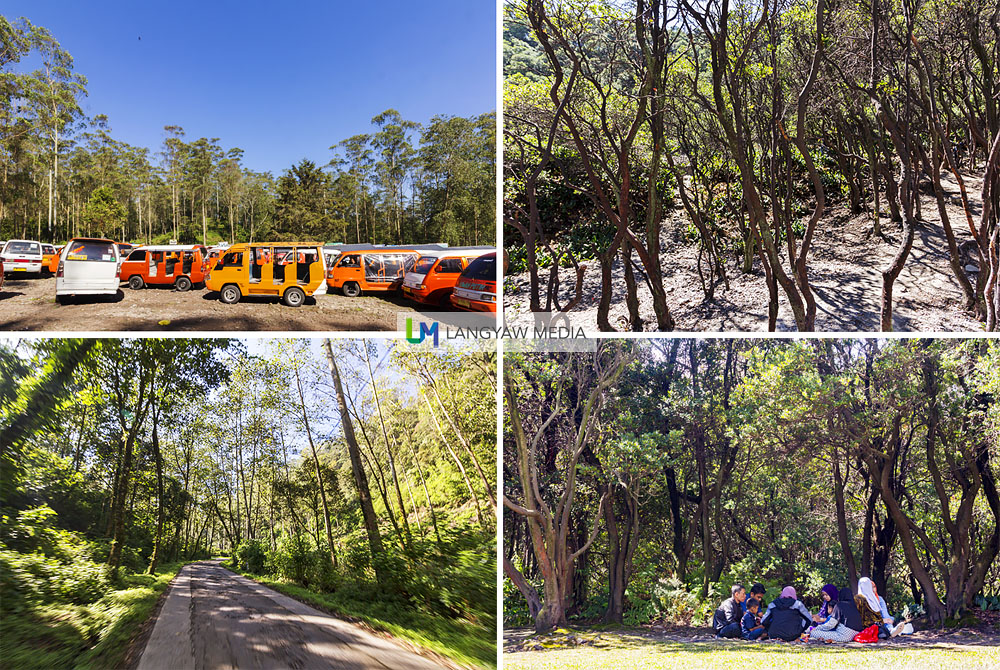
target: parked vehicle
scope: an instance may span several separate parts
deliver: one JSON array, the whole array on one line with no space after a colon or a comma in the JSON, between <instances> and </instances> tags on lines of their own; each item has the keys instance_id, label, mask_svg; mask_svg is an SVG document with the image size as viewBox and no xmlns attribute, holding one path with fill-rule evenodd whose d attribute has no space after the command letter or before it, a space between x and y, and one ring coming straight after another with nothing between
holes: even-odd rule
<instances>
[{"instance_id":1,"label":"parked vehicle","mask_svg":"<svg viewBox=\"0 0 1000 670\"><path fill-rule=\"evenodd\" d=\"M204 256L204 263L203 272L206 273L213 269L219 258L226 252L229 247L228 245L217 245L207 249L207 253Z\"/></svg>"},{"instance_id":2,"label":"parked vehicle","mask_svg":"<svg viewBox=\"0 0 1000 670\"><path fill-rule=\"evenodd\" d=\"M53 258L57 258L58 253L55 247L51 244L41 243L43 255L42 262L42 271L45 272L54 273L51 269Z\"/></svg>"},{"instance_id":3,"label":"parked vehicle","mask_svg":"<svg viewBox=\"0 0 1000 670\"><path fill-rule=\"evenodd\" d=\"M285 305L296 307L302 305L307 296L323 295L327 292L326 271L320 244L309 243L246 244L241 242L230 247L206 275L205 280L207 289L219 292L221 302L228 304L236 303L244 296L251 295L280 296Z\"/></svg>"},{"instance_id":4,"label":"parked vehicle","mask_svg":"<svg viewBox=\"0 0 1000 670\"><path fill-rule=\"evenodd\" d=\"M491 247L454 247L437 251L422 252L412 270L406 272L402 286L403 294L418 302L446 307L450 306L450 296L461 273L472 261L485 254L496 251Z\"/></svg>"},{"instance_id":5,"label":"parked vehicle","mask_svg":"<svg viewBox=\"0 0 1000 670\"><path fill-rule=\"evenodd\" d=\"M3 285L4 279L4 267L2 257L0 257L0 288L1 290Z\"/></svg>"},{"instance_id":6,"label":"parked vehicle","mask_svg":"<svg viewBox=\"0 0 1000 670\"><path fill-rule=\"evenodd\" d=\"M67 295L116 295L119 289L119 260L116 246L112 240L97 238L74 238L69 241L60 254L60 260L56 275L56 298L59 302Z\"/></svg>"},{"instance_id":7,"label":"parked vehicle","mask_svg":"<svg viewBox=\"0 0 1000 670\"><path fill-rule=\"evenodd\" d=\"M421 252L412 249L388 247L380 247L365 250L342 253L337 259L334 266L327 275L329 288L338 289L347 297L357 297L364 291L372 292L396 290L402 282L404 274L413 268Z\"/></svg>"},{"instance_id":8,"label":"parked vehicle","mask_svg":"<svg viewBox=\"0 0 1000 670\"><path fill-rule=\"evenodd\" d=\"M0 253L5 263L5 272L10 273L16 272L21 273L41 273L43 257L42 245L38 241L22 240L8 240Z\"/></svg>"},{"instance_id":9,"label":"parked vehicle","mask_svg":"<svg viewBox=\"0 0 1000 670\"><path fill-rule=\"evenodd\" d=\"M60 246L55 248L55 253L49 258L48 263L45 269L52 275L56 274L58 267L62 250L65 246Z\"/></svg>"},{"instance_id":10,"label":"parked vehicle","mask_svg":"<svg viewBox=\"0 0 1000 670\"><path fill-rule=\"evenodd\" d=\"M471 262L462 273L457 282L451 297L452 305L462 310L473 311L496 312L497 283L497 264L496 251L482 256Z\"/></svg>"},{"instance_id":11,"label":"parked vehicle","mask_svg":"<svg viewBox=\"0 0 1000 670\"><path fill-rule=\"evenodd\" d=\"M204 258L201 245L152 245L135 248L121 264L120 278L127 282L131 289L138 290L147 285L172 285L179 291L187 291L193 286L204 282Z\"/></svg>"}]
</instances>

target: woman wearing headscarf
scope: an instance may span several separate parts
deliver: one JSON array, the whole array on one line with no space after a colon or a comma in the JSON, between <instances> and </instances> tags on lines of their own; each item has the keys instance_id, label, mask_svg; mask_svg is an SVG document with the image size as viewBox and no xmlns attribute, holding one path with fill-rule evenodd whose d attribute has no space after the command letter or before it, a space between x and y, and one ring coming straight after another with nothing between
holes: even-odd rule
<instances>
[{"instance_id":1,"label":"woman wearing headscarf","mask_svg":"<svg viewBox=\"0 0 1000 670\"><path fill-rule=\"evenodd\" d=\"M826 621L812 630L810 636L814 640L820 640L828 643L835 642L847 642L852 641L855 635L863 629L861 615L852 597L851 588L844 587L839 593L830 615Z\"/></svg>"},{"instance_id":2,"label":"woman wearing headscarf","mask_svg":"<svg viewBox=\"0 0 1000 670\"><path fill-rule=\"evenodd\" d=\"M855 597L855 601L862 616L864 626L878 625L879 629L879 636L892 638L899 634L904 628L906 621L896 625L890 631L889 626L895 622L888 614L885 602L877 593L874 583L867 576L858 580L858 593Z\"/></svg>"},{"instance_id":3,"label":"woman wearing headscarf","mask_svg":"<svg viewBox=\"0 0 1000 670\"><path fill-rule=\"evenodd\" d=\"M810 613L797 597L794 587L786 586L781 592L780 596L770 603L761 621L767 630L768 637L772 639L782 639L786 641L794 641L800 637L808 625L812 622Z\"/></svg>"},{"instance_id":4,"label":"woman wearing headscarf","mask_svg":"<svg viewBox=\"0 0 1000 670\"><path fill-rule=\"evenodd\" d=\"M835 586L831 584L826 584L821 590L822 604L817 614L812 616L812 621L817 624L824 623L830 616L837 603L839 594L839 589Z\"/></svg>"}]
</instances>

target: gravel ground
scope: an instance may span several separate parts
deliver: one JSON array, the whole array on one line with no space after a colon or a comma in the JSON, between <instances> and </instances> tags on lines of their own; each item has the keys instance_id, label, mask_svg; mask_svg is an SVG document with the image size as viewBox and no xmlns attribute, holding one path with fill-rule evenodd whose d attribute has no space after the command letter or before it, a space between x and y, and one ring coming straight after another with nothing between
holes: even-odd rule
<instances>
[{"instance_id":1,"label":"gravel ground","mask_svg":"<svg viewBox=\"0 0 1000 670\"><path fill-rule=\"evenodd\" d=\"M286 307L277 298L246 296L236 305L224 305L218 299L218 293L196 288L184 293L168 288L147 288L135 291L123 284L117 296L80 297L63 306L55 302L55 279L51 277L8 277L0 290L0 330L17 331L373 331L397 330L397 312L417 314L416 304L400 296L385 294L348 298L337 293L307 299L306 304L297 308ZM438 309L420 305L420 312L432 312Z\"/></svg>"}]
</instances>

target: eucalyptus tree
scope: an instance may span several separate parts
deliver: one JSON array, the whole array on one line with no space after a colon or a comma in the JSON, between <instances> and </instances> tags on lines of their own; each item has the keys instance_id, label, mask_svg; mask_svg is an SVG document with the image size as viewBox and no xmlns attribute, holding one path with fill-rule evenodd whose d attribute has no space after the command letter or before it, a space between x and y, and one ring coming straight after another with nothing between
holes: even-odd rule
<instances>
[{"instance_id":1,"label":"eucalyptus tree","mask_svg":"<svg viewBox=\"0 0 1000 670\"><path fill-rule=\"evenodd\" d=\"M371 136L372 147L380 158L374 165L374 170L380 181L391 220L396 230L382 238L400 244L404 242L402 227L404 188L406 178L413 165L415 153L409 138L409 132L419 127L417 123L403 119L401 114L393 109L388 109L372 118L372 122L380 129Z\"/></svg>"}]
</instances>

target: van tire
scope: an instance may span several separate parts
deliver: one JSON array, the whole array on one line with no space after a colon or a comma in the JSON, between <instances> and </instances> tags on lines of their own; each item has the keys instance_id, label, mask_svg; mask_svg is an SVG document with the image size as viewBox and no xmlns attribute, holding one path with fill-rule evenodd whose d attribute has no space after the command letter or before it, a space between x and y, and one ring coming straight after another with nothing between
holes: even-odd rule
<instances>
[{"instance_id":1,"label":"van tire","mask_svg":"<svg viewBox=\"0 0 1000 670\"><path fill-rule=\"evenodd\" d=\"M176 279L175 283L175 287L177 291L183 292L187 291L191 288L192 284L191 280L185 276L181 276Z\"/></svg>"},{"instance_id":2,"label":"van tire","mask_svg":"<svg viewBox=\"0 0 1000 670\"><path fill-rule=\"evenodd\" d=\"M361 292L360 285L356 282L351 281L345 283L342 287L342 291L343 295L353 298L359 296Z\"/></svg>"},{"instance_id":3,"label":"van tire","mask_svg":"<svg viewBox=\"0 0 1000 670\"><path fill-rule=\"evenodd\" d=\"M302 305L305 300L305 293L299 287L289 287L282 296L282 299L285 305L291 307L297 307Z\"/></svg>"},{"instance_id":4,"label":"van tire","mask_svg":"<svg viewBox=\"0 0 1000 670\"><path fill-rule=\"evenodd\" d=\"M134 275L128 279L128 284L130 289L137 290L144 288L144 280L140 277L142 276Z\"/></svg>"},{"instance_id":5,"label":"van tire","mask_svg":"<svg viewBox=\"0 0 1000 670\"><path fill-rule=\"evenodd\" d=\"M223 286L220 292L220 301L225 304L236 304L242 297L239 287L233 284L228 284Z\"/></svg>"}]
</instances>

